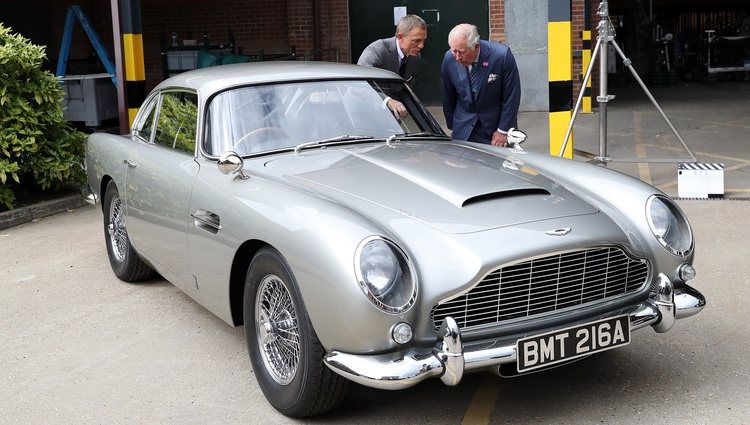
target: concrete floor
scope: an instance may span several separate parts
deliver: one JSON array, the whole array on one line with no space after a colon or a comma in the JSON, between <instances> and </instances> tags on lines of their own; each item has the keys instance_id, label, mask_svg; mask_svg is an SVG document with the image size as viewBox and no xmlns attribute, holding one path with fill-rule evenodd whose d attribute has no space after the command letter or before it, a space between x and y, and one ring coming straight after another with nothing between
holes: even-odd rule
<instances>
[{"instance_id":1,"label":"concrete floor","mask_svg":"<svg viewBox=\"0 0 750 425\"><path fill-rule=\"evenodd\" d=\"M266 401L257 384L248 357L243 328L231 328L160 277L138 284L121 283L113 274L107 260L100 209L87 206L0 231L0 423L5 424L375 424L450 424L473 425L530 423L559 424L621 424L644 423L675 424L750 424L750 310L746 307L750 269L746 257L750 220L745 202L717 201L678 201L691 220L696 237L696 268L699 276L691 283L707 297L708 305L700 314L677 322L672 330L660 335L647 328L633 333L631 344L564 367L512 379L500 379L489 374L469 374L457 387L447 387L437 378L403 391L386 391L354 386L337 410L309 421L292 420L276 412Z\"/></svg>"}]
</instances>

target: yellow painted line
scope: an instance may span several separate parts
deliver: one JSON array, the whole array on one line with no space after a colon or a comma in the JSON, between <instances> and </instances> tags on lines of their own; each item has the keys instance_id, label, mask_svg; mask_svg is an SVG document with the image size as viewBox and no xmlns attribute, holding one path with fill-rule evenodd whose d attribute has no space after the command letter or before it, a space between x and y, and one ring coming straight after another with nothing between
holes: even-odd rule
<instances>
[{"instance_id":1,"label":"yellow painted line","mask_svg":"<svg viewBox=\"0 0 750 425\"><path fill-rule=\"evenodd\" d=\"M461 423L463 425L488 425L498 397L501 391L501 386L499 380L490 379L486 379L485 382L478 387Z\"/></svg>"},{"instance_id":2,"label":"yellow painted line","mask_svg":"<svg viewBox=\"0 0 750 425\"><path fill-rule=\"evenodd\" d=\"M693 152L696 154L702 156L706 156L724 160L731 161L740 162L750 164L750 159L747 159L715 154L706 152ZM645 144L645 146L650 147L674 151L684 152L684 149L680 148L650 144Z\"/></svg>"},{"instance_id":3,"label":"yellow painted line","mask_svg":"<svg viewBox=\"0 0 750 425\"><path fill-rule=\"evenodd\" d=\"M745 163L743 164L739 164L729 167L724 167L724 172L737 170L743 168L750 166L750 163ZM662 190L676 186L678 183L677 179L657 186L660 190ZM732 191L738 191L743 192L747 189L735 189ZM729 190L725 188L725 192L726 194ZM750 191L748 188L747 191Z\"/></svg>"},{"instance_id":4,"label":"yellow painted line","mask_svg":"<svg viewBox=\"0 0 750 425\"><path fill-rule=\"evenodd\" d=\"M647 154L642 135L642 115L640 112L636 112L633 117L635 133L635 150L637 158L647 158ZM640 180L653 185L653 181L648 163L644 162L645 163L638 163L638 167Z\"/></svg>"}]
</instances>

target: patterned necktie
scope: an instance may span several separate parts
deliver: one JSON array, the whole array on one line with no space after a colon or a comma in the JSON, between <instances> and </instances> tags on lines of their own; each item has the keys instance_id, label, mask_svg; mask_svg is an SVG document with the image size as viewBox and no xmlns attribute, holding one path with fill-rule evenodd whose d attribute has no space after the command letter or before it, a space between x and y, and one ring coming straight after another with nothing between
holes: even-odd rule
<instances>
[{"instance_id":1,"label":"patterned necktie","mask_svg":"<svg viewBox=\"0 0 750 425\"><path fill-rule=\"evenodd\" d=\"M476 64L470 66L471 69L468 71L469 75L470 88L471 90L473 99L476 100L477 98L477 74L476 70L477 68Z\"/></svg>"}]
</instances>

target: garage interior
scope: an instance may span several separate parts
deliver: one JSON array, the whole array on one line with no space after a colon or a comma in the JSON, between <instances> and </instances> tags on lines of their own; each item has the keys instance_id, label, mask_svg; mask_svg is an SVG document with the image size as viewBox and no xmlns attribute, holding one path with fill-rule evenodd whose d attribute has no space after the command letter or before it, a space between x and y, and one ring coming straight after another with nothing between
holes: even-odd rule
<instances>
[{"instance_id":1,"label":"garage interior","mask_svg":"<svg viewBox=\"0 0 750 425\"><path fill-rule=\"evenodd\" d=\"M648 76L648 81L657 85L668 85L683 81L700 81L747 80L750 69L750 3L746 1L684 0L646 0L634 1L616 0L610 2L610 17L616 29L616 40L633 61L635 68L641 73ZM622 63L618 63L613 80L617 82L627 78Z\"/></svg>"},{"instance_id":2,"label":"garage interior","mask_svg":"<svg viewBox=\"0 0 750 425\"><path fill-rule=\"evenodd\" d=\"M283 60L320 60L355 63L362 47L351 45L357 33L366 30L362 25L353 26L351 16L344 22L338 20L362 0L314 0L262 2L251 0L218 0L209 5L196 0L174 1L140 0L146 74L146 92L169 75L197 67L236 61ZM608 2L610 19L615 26L616 39L644 80L657 85L670 85L683 81L747 80L750 67L750 2L743 0L613 0ZM79 4L114 61L111 3L89 0L50 1L46 0L7 0L0 12L0 21L38 44L46 45L50 70L54 72L60 52L66 13L70 6ZM92 44L77 24L73 32L67 72L72 75L102 73L106 71ZM601 3L593 0L573 0L574 32L583 28L583 22L576 22L576 9L586 9L593 40L599 18L596 10ZM628 74L619 60L611 66L611 84L628 83ZM505 0L490 1L490 8L504 8ZM505 33L490 34L492 39L505 39ZM574 46L574 63L582 52ZM395 1L394 5L409 5L409 1ZM581 36L574 33L574 44ZM429 40L440 44L443 40Z\"/></svg>"}]
</instances>

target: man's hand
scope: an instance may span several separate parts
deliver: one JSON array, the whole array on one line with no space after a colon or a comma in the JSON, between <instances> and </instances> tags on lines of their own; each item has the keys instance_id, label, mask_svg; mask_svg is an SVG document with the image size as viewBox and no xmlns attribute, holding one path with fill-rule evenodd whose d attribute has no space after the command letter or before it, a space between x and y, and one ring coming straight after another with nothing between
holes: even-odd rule
<instances>
[{"instance_id":1,"label":"man's hand","mask_svg":"<svg viewBox=\"0 0 750 425\"><path fill-rule=\"evenodd\" d=\"M388 107L393 113L396 118L405 118L408 114L406 109L402 103L396 100L391 98L387 102Z\"/></svg>"},{"instance_id":2,"label":"man's hand","mask_svg":"<svg viewBox=\"0 0 750 425\"><path fill-rule=\"evenodd\" d=\"M493 132L492 137L491 144L495 146L507 147L508 146L507 139L507 135L502 133L499 133L501 132L497 130Z\"/></svg>"}]
</instances>

